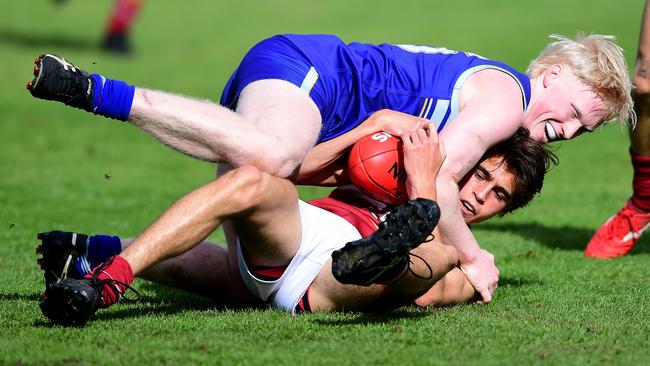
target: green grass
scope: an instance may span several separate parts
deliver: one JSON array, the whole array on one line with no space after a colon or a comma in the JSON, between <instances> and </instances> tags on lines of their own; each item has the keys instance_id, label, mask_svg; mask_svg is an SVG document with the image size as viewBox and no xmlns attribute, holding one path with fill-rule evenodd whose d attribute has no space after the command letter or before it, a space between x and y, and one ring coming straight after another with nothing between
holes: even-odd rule
<instances>
[{"instance_id":1,"label":"green grass","mask_svg":"<svg viewBox=\"0 0 650 366\"><path fill-rule=\"evenodd\" d=\"M0 364L344 364L568 364L572 365L613 364L649 364L650 304L650 237L643 238L630 257L604 262L583 259L582 250L596 227L620 207L630 193L631 178L626 131L615 124L576 141L562 144L558 151L562 163L549 174L542 196L521 213L474 227L481 245L495 254L503 278L492 304L427 310L403 309L383 315L345 314L312 314L293 318L281 312L225 308L204 299L137 279L134 285L144 293L140 303L118 305L100 313L85 328L52 327L36 306L43 284L34 253L35 232L56 228L134 236L177 198L214 177L214 166L190 159L166 148L133 127L57 105L32 99L22 86L31 76L31 61L41 51L62 53L79 65L139 85L212 99L218 98L223 84L248 47L267 36L281 32L334 33L349 41L433 44L469 50L505 61L523 70L553 33L572 35L578 30L617 35L630 64L635 56L642 0L619 2L596 0L530 2L509 0L449 2L435 1L257 1L253 2L175 1L147 1L134 31L136 55L127 59L104 54L97 48L110 2L71 1L61 7L44 0L26 2L5 2L0 13L0 112ZM324 193L323 189L302 189L304 199Z\"/></svg>"}]
</instances>

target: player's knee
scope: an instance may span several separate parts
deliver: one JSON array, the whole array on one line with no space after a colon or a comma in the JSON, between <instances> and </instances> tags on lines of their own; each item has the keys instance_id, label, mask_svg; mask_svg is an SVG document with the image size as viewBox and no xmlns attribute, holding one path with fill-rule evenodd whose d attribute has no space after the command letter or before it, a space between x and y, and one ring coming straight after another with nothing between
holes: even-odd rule
<instances>
[{"instance_id":1,"label":"player's knee","mask_svg":"<svg viewBox=\"0 0 650 366\"><path fill-rule=\"evenodd\" d=\"M252 133L249 143L241 147L234 165L237 166L252 165L275 176L285 178L290 176L301 162L315 142L310 138L299 133L295 134L278 132L272 133L264 133L258 130L257 133ZM247 123L253 126L269 126L276 125L283 122L249 113L247 117Z\"/></svg>"},{"instance_id":2,"label":"player's knee","mask_svg":"<svg viewBox=\"0 0 650 366\"><path fill-rule=\"evenodd\" d=\"M269 173L262 171L260 168L250 165L240 167L229 172L228 175L229 184L232 189L231 198L236 205L243 208L252 207L256 206L262 198Z\"/></svg>"},{"instance_id":3,"label":"player's knee","mask_svg":"<svg viewBox=\"0 0 650 366\"><path fill-rule=\"evenodd\" d=\"M258 166L261 169L275 176L285 178L290 176L294 172L296 168L302 161L304 159L305 153L294 148L287 147L288 144L283 144L279 143L270 145L269 149L259 154L254 165Z\"/></svg>"}]
</instances>

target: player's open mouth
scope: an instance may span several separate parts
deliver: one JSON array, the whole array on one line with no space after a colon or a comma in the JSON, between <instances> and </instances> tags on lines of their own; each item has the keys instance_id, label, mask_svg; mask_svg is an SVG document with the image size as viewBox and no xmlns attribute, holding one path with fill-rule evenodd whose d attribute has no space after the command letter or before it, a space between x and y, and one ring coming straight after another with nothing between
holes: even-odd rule
<instances>
[{"instance_id":1,"label":"player's open mouth","mask_svg":"<svg viewBox=\"0 0 650 366\"><path fill-rule=\"evenodd\" d=\"M553 141L557 139L558 138L557 134L552 125L548 120L545 124L545 134L548 142Z\"/></svg>"},{"instance_id":2,"label":"player's open mouth","mask_svg":"<svg viewBox=\"0 0 650 366\"><path fill-rule=\"evenodd\" d=\"M463 216L468 216L475 215L476 213L475 209L468 201L462 200L461 201L461 210L463 214Z\"/></svg>"}]
</instances>

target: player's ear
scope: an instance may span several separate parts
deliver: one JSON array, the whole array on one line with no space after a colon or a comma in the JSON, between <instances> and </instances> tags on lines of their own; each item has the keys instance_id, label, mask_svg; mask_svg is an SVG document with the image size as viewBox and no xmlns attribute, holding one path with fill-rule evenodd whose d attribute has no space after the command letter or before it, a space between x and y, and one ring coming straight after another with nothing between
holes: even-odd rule
<instances>
[{"instance_id":1,"label":"player's ear","mask_svg":"<svg viewBox=\"0 0 650 366\"><path fill-rule=\"evenodd\" d=\"M553 84L560 76L560 73L561 75L563 69L562 65L558 64L554 64L550 66L549 67L545 72L544 70L544 77L543 81L544 83L544 87L547 88Z\"/></svg>"},{"instance_id":2,"label":"player's ear","mask_svg":"<svg viewBox=\"0 0 650 366\"><path fill-rule=\"evenodd\" d=\"M553 84L559 77L563 70L563 66L560 64L553 64L549 68L548 67L544 73L543 84L545 88L546 88Z\"/></svg>"}]
</instances>

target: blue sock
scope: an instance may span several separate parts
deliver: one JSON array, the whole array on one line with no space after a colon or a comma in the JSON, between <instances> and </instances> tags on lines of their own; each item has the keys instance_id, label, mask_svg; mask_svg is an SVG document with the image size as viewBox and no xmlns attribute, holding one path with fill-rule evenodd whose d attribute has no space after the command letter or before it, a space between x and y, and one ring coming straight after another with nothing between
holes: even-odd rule
<instances>
[{"instance_id":1,"label":"blue sock","mask_svg":"<svg viewBox=\"0 0 650 366\"><path fill-rule=\"evenodd\" d=\"M124 121L128 120L131 109L135 91L135 87L119 80L114 80L106 78L98 74L90 74L93 81L93 101L92 112L106 117Z\"/></svg>"},{"instance_id":2,"label":"blue sock","mask_svg":"<svg viewBox=\"0 0 650 366\"><path fill-rule=\"evenodd\" d=\"M88 238L86 253L76 259L75 266L78 272L82 275L89 273L94 268L105 261L109 258L120 253L121 251L121 239L117 236L99 235L95 235Z\"/></svg>"}]
</instances>

